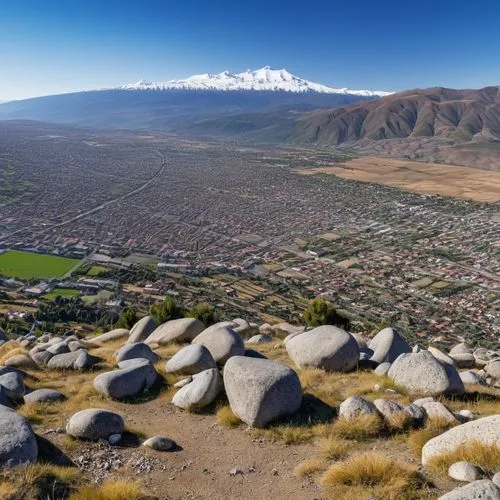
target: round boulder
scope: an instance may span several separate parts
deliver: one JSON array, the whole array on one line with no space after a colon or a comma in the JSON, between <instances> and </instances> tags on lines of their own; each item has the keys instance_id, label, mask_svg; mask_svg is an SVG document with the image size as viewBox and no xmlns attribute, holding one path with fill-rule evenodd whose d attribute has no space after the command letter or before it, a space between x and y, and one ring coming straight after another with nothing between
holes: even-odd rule
<instances>
[{"instance_id":1,"label":"round boulder","mask_svg":"<svg viewBox=\"0 0 500 500\"><path fill-rule=\"evenodd\" d=\"M145 343L163 345L173 342L188 342L195 338L198 334L204 330L204 326L202 322L194 318L183 318L169 321L159 326L146 338Z\"/></svg>"},{"instance_id":2,"label":"round boulder","mask_svg":"<svg viewBox=\"0 0 500 500\"><path fill-rule=\"evenodd\" d=\"M17 465L30 463L36 460L38 453L38 448L35 435L29 422L15 411L4 406L0 406L0 467Z\"/></svg>"},{"instance_id":3,"label":"round boulder","mask_svg":"<svg viewBox=\"0 0 500 500\"><path fill-rule=\"evenodd\" d=\"M113 412L103 409L87 409L78 412L71 416L66 427L66 432L72 437L94 441L101 439L107 439L113 434L122 434L124 430L124 422L121 416Z\"/></svg>"},{"instance_id":4,"label":"round boulder","mask_svg":"<svg viewBox=\"0 0 500 500\"><path fill-rule=\"evenodd\" d=\"M500 488L490 480L484 479L480 480L474 481L462 487L455 489L440 497L438 500L500 500Z\"/></svg>"},{"instance_id":5,"label":"round boulder","mask_svg":"<svg viewBox=\"0 0 500 500\"><path fill-rule=\"evenodd\" d=\"M141 358L146 359L152 362L157 362L160 358L160 356L154 352L152 350L147 344L143 343L126 343L116 351L115 356L117 363L125 360Z\"/></svg>"},{"instance_id":6,"label":"round boulder","mask_svg":"<svg viewBox=\"0 0 500 500\"><path fill-rule=\"evenodd\" d=\"M290 368L275 361L239 356L234 356L227 361L224 368L224 384L231 409L233 413L249 426L264 427L272 421L295 412L299 409L302 399L302 391L299 378L295 371Z\"/></svg>"},{"instance_id":7,"label":"round boulder","mask_svg":"<svg viewBox=\"0 0 500 500\"><path fill-rule=\"evenodd\" d=\"M339 408L339 416L348 420L352 420L362 415L379 415L377 408L374 403L360 396L352 396L342 402Z\"/></svg>"},{"instance_id":8,"label":"round boulder","mask_svg":"<svg viewBox=\"0 0 500 500\"><path fill-rule=\"evenodd\" d=\"M345 331L334 326L325 325L303 333L292 338L286 344L286 348L291 358L299 368L321 368L330 371L337 371L346 372L354 369L357 365L359 358L359 347L354 337Z\"/></svg>"},{"instance_id":9,"label":"round boulder","mask_svg":"<svg viewBox=\"0 0 500 500\"><path fill-rule=\"evenodd\" d=\"M371 359L379 363L389 362L392 363L403 353L408 353L412 350L409 345L403 337L398 333L396 329L388 327L383 329L369 342L368 347L373 350L374 353Z\"/></svg>"},{"instance_id":10,"label":"round boulder","mask_svg":"<svg viewBox=\"0 0 500 500\"><path fill-rule=\"evenodd\" d=\"M227 326L222 326L224 327L209 328L200 333L192 342L192 344L200 344L205 346L209 351L216 363L223 364L231 357L236 355L243 356L245 352L244 344L240 336Z\"/></svg>"},{"instance_id":11,"label":"round boulder","mask_svg":"<svg viewBox=\"0 0 500 500\"><path fill-rule=\"evenodd\" d=\"M157 451L173 451L176 447L176 443L172 440L166 437L160 436L155 436L150 438L143 442L143 446L148 447Z\"/></svg>"},{"instance_id":12,"label":"round boulder","mask_svg":"<svg viewBox=\"0 0 500 500\"><path fill-rule=\"evenodd\" d=\"M165 368L167 373L176 373L195 374L208 369L217 367L216 363L208 349L204 345L198 344L193 344L185 347L180 350L166 363Z\"/></svg>"},{"instance_id":13,"label":"round boulder","mask_svg":"<svg viewBox=\"0 0 500 500\"><path fill-rule=\"evenodd\" d=\"M66 399L65 395L58 391L53 389L42 388L42 389L35 390L29 393L24 395L24 404L40 403L47 403L63 401Z\"/></svg>"},{"instance_id":14,"label":"round boulder","mask_svg":"<svg viewBox=\"0 0 500 500\"><path fill-rule=\"evenodd\" d=\"M449 477L457 481L470 482L480 479L484 472L478 467L466 461L461 461L452 464L449 468L448 473Z\"/></svg>"},{"instance_id":15,"label":"round boulder","mask_svg":"<svg viewBox=\"0 0 500 500\"><path fill-rule=\"evenodd\" d=\"M15 372L9 372L11 373L6 373L0 376L0 384L4 389L6 394L11 400L16 401L22 399L24 395L25 391L24 379L19 373Z\"/></svg>"},{"instance_id":16,"label":"round boulder","mask_svg":"<svg viewBox=\"0 0 500 500\"><path fill-rule=\"evenodd\" d=\"M151 316L146 316L135 323L131 330L130 329L129 337L127 342L131 343L135 343L144 341L147 337L153 333L157 326L154 320Z\"/></svg>"},{"instance_id":17,"label":"round boulder","mask_svg":"<svg viewBox=\"0 0 500 500\"><path fill-rule=\"evenodd\" d=\"M172 402L177 407L188 410L202 408L209 405L215 400L222 388L222 379L217 369L212 368L193 375L191 382L180 389L173 397Z\"/></svg>"},{"instance_id":18,"label":"round boulder","mask_svg":"<svg viewBox=\"0 0 500 500\"><path fill-rule=\"evenodd\" d=\"M448 394L463 394L465 389L456 369L451 365L442 363L438 360L428 351L422 351L418 353L409 353L400 355L392 364L387 374L395 383L404 387L412 391L433 395Z\"/></svg>"}]
</instances>

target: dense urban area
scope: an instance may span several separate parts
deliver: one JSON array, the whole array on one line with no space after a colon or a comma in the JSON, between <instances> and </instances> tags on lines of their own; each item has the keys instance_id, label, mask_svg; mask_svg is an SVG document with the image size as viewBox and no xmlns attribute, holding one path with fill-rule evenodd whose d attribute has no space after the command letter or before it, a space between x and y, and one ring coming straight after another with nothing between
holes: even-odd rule
<instances>
[{"instance_id":1,"label":"dense urban area","mask_svg":"<svg viewBox=\"0 0 500 500\"><path fill-rule=\"evenodd\" d=\"M299 175L298 170L327 166L345 160L344 155L315 149L243 147L230 143L196 142L157 133L108 132L97 135L75 129L19 123L3 125L0 137L0 163L3 171L0 186L0 239L1 309L9 321L36 318L40 305L60 295L80 298L101 317L103 311L119 312L131 301L145 307L169 295L187 306L202 302L213 305L221 317L242 316L252 320L301 322L301 314L309 299L321 295L333 302L338 310L350 320L352 330L371 334L385 325L396 326L408 337L425 343L467 341L497 342L500 329L500 214L497 205L406 192L374 184L345 180L332 175ZM13 255L25 260L24 252L69 258L66 266L50 275L41 271L25 275L1 262L12 260Z\"/></svg>"}]
</instances>

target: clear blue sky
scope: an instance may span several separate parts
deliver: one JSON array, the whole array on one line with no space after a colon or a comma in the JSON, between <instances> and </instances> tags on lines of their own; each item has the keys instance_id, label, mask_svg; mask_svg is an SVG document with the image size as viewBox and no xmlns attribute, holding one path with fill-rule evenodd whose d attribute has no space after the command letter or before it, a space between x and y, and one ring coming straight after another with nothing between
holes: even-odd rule
<instances>
[{"instance_id":1,"label":"clear blue sky","mask_svg":"<svg viewBox=\"0 0 500 500\"><path fill-rule=\"evenodd\" d=\"M421 0L414 2L403 0L341 0L287 0L242 0L132 0L5 0L0 6L0 99L17 98L120 85L142 79L161 81L188 76L195 73L228 71L237 72L268 65L287 69L298 76L332 86L389 90L431 86L472 87L500 84L500 2L496 0Z\"/></svg>"}]
</instances>

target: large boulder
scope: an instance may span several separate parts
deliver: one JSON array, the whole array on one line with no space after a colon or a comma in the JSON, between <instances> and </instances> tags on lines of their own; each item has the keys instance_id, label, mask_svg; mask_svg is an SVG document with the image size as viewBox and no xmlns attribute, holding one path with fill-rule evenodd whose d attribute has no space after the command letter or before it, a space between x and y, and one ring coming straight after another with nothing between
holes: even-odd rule
<instances>
[{"instance_id":1,"label":"large boulder","mask_svg":"<svg viewBox=\"0 0 500 500\"><path fill-rule=\"evenodd\" d=\"M41 366L47 365L50 360L54 355L49 352L45 350L41 350L31 355L31 356L34 362L38 365L43 365Z\"/></svg>"},{"instance_id":2,"label":"large boulder","mask_svg":"<svg viewBox=\"0 0 500 500\"><path fill-rule=\"evenodd\" d=\"M53 389L42 388L42 389L35 390L29 393L24 395L24 404L41 403L49 403L63 401L67 398L63 393Z\"/></svg>"},{"instance_id":3,"label":"large boulder","mask_svg":"<svg viewBox=\"0 0 500 500\"><path fill-rule=\"evenodd\" d=\"M129 329L119 328L105 333L98 336L92 337L89 340L94 343L98 343L99 344L116 340L128 337L129 333Z\"/></svg>"},{"instance_id":4,"label":"large boulder","mask_svg":"<svg viewBox=\"0 0 500 500\"><path fill-rule=\"evenodd\" d=\"M216 363L224 364L229 358L236 355L243 356L245 352L244 344L240 336L227 326L222 326L224 327L210 328L206 329L193 339L192 344L197 344L204 345L209 351Z\"/></svg>"},{"instance_id":5,"label":"large boulder","mask_svg":"<svg viewBox=\"0 0 500 500\"><path fill-rule=\"evenodd\" d=\"M433 458L447 452L452 452L467 442L478 441L486 445L498 445L500 442L500 414L471 421L455 427L428 441L424 446L422 450L422 463L424 466Z\"/></svg>"},{"instance_id":6,"label":"large boulder","mask_svg":"<svg viewBox=\"0 0 500 500\"><path fill-rule=\"evenodd\" d=\"M166 363L165 367L166 373L176 373L195 374L208 369L217 367L216 363L207 347L200 344L191 344L181 349Z\"/></svg>"},{"instance_id":7,"label":"large boulder","mask_svg":"<svg viewBox=\"0 0 500 500\"><path fill-rule=\"evenodd\" d=\"M147 337L153 333L157 326L154 320L151 316L146 316L138 321L134 324L130 331L128 341L126 342L132 343L143 342Z\"/></svg>"},{"instance_id":8,"label":"large boulder","mask_svg":"<svg viewBox=\"0 0 500 500\"><path fill-rule=\"evenodd\" d=\"M11 400L16 401L22 399L24 395L25 391L24 379L19 373L15 372L9 372L11 373L6 373L0 376L0 384L4 389L6 394Z\"/></svg>"},{"instance_id":9,"label":"large boulder","mask_svg":"<svg viewBox=\"0 0 500 500\"><path fill-rule=\"evenodd\" d=\"M223 387L222 378L218 370L214 368L212 368L193 375L191 382L180 389L173 397L172 402L177 407L188 410L197 409L207 406L215 400Z\"/></svg>"},{"instance_id":10,"label":"large boulder","mask_svg":"<svg viewBox=\"0 0 500 500\"><path fill-rule=\"evenodd\" d=\"M291 368L274 361L238 356L234 356L227 361L224 368L224 384L229 403L233 413L249 426L264 427L274 420L293 413L299 409L302 399L302 390L298 375Z\"/></svg>"},{"instance_id":11,"label":"large boulder","mask_svg":"<svg viewBox=\"0 0 500 500\"><path fill-rule=\"evenodd\" d=\"M160 356L154 352L152 350L147 344L139 342L134 344L132 343L127 343L120 347L115 354L116 361L119 362L131 359L135 359L139 358L146 359L152 362L157 362L160 358Z\"/></svg>"},{"instance_id":12,"label":"large boulder","mask_svg":"<svg viewBox=\"0 0 500 500\"><path fill-rule=\"evenodd\" d=\"M484 369L486 373L486 375L490 380L490 384L494 386L500 386L500 359L498 359L490 362L486 365Z\"/></svg>"},{"instance_id":13,"label":"large boulder","mask_svg":"<svg viewBox=\"0 0 500 500\"><path fill-rule=\"evenodd\" d=\"M87 409L78 412L71 416L66 427L66 431L70 436L81 439L96 441L100 439L108 439L110 435L123 433L124 429L124 422L121 416L113 412L103 409Z\"/></svg>"},{"instance_id":14,"label":"large boulder","mask_svg":"<svg viewBox=\"0 0 500 500\"><path fill-rule=\"evenodd\" d=\"M0 405L0 468L4 466L12 466L34 462L38 454L38 448L35 435L29 422L15 411L9 408Z\"/></svg>"},{"instance_id":15,"label":"large boulder","mask_svg":"<svg viewBox=\"0 0 500 500\"><path fill-rule=\"evenodd\" d=\"M200 333L204 330L204 326L202 322L194 318L183 318L169 321L159 326L146 338L145 343L163 345L173 342L188 342L195 338Z\"/></svg>"},{"instance_id":16,"label":"large boulder","mask_svg":"<svg viewBox=\"0 0 500 500\"><path fill-rule=\"evenodd\" d=\"M334 326L325 325L303 333L292 338L286 344L286 348L291 358L299 368L322 368L329 371L337 371L346 372L354 369L357 365L359 358L359 347L354 337L345 331Z\"/></svg>"},{"instance_id":17,"label":"large boulder","mask_svg":"<svg viewBox=\"0 0 500 500\"><path fill-rule=\"evenodd\" d=\"M101 361L98 357L90 355L86 350L80 349L81 350L61 354L51 357L47 364L48 368L62 370L69 369L82 371L91 369L96 364Z\"/></svg>"},{"instance_id":18,"label":"large boulder","mask_svg":"<svg viewBox=\"0 0 500 500\"><path fill-rule=\"evenodd\" d=\"M369 342L368 347L374 351L374 355L370 358L377 363L389 362L392 363L402 354L411 352L411 348L404 338L398 333L396 329L388 327L383 329L373 337L373 339Z\"/></svg>"},{"instance_id":19,"label":"large boulder","mask_svg":"<svg viewBox=\"0 0 500 500\"><path fill-rule=\"evenodd\" d=\"M442 363L438 360L428 351L422 351L418 353L408 353L400 355L392 364L387 374L395 383L406 388L411 391L432 395L449 394L463 394L465 389L456 369L451 365Z\"/></svg>"},{"instance_id":20,"label":"large boulder","mask_svg":"<svg viewBox=\"0 0 500 500\"><path fill-rule=\"evenodd\" d=\"M438 401L431 401L433 402L424 403L422 406L426 413L428 420L432 421L437 420L452 425L460 423L455 416L444 404Z\"/></svg>"},{"instance_id":21,"label":"large boulder","mask_svg":"<svg viewBox=\"0 0 500 500\"><path fill-rule=\"evenodd\" d=\"M352 420L364 415L379 415L377 408L374 403L366 399L361 396L351 396L341 403L339 410L338 416L348 420Z\"/></svg>"},{"instance_id":22,"label":"large boulder","mask_svg":"<svg viewBox=\"0 0 500 500\"><path fill-rule=\"evenodd\" d=\"M490 480L486 479L474 481L462 487L457 488L438 498L438 500L500 500L500 488Z\"/></svg>"},{"instance_id":23,"label":"large boulder","mask_svg":"<svg viewBox=\"0 0 500 500\"><path fill-rule=\"evenodd\" d=\"M36 364L31 357L25 354L19 354L10 357L4 361L4 365L7 366L19 368L24 369L31 369L36 368Z\"/></svg>"},{"instance_id":24,"label":"large boulder","mask_svg":"<svg viewBox=\"0 0 500 500\"><path fill-rule=\"evenodd\" d=\"M47 351L54 355L70 352L70 350L68 346L68 341L64 340L47 348Z\"/></svg>"},{"instance_id":25,"label":"large boulder","mask_svg":"<svg viewBox=\"0 0 500 500\"><path fill-rule=\"evenodd\" d=\"M94 387L102 395L115 399L120 399L139 396L142 392L151 388L157 379L158 373L147 359L132 359L120 363L120 368L112 371L103 373L97 376L94 380Z\"/></svg>"}]
</instances>

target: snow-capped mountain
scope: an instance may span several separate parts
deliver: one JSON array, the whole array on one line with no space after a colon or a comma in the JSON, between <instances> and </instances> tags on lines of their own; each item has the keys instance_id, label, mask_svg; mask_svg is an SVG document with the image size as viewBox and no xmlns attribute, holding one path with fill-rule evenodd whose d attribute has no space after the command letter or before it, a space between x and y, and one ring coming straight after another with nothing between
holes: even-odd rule
<instances>
[{"instance_id":1,"label":"snow-capped mountain","mask_svg":"<svg viewBox=\"0 0 500 500\"><path fill-rule=\"evenodd\" d=\"M353 90L345 88L336 89L300 78L291 74L285 69L273 69L268 66L253 71L249 70L236 74L232 74L226 71L218 74L204 74L194 75L188 78L157 83L149 82L142 80L136 83L122 86L120 90L207 90L230 91L250 90L261 91L280 91L300 93L314 92L328 94L356 95L366 97L382 97L390 94L391 92L363 90Z\"/></svg>"}]
</instances>

